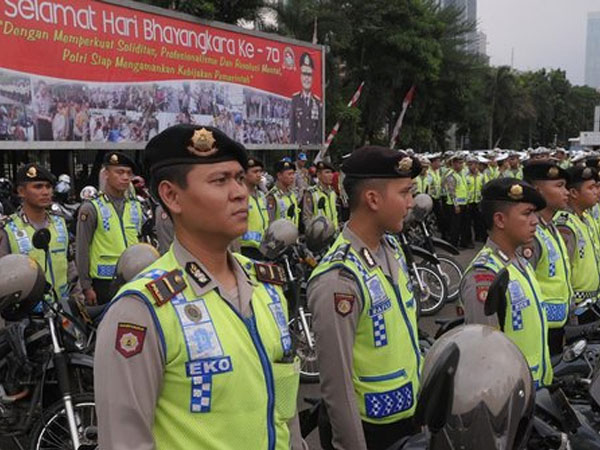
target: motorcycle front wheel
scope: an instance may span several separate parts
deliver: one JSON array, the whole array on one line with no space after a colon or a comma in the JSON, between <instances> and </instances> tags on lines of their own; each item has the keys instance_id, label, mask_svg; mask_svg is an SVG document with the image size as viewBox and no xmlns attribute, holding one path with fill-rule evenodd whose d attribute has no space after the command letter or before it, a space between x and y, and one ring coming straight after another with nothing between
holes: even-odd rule
<instances>
[{"instance_id":1,"label":"motorcycle front wheel","mask_svg":"<svg viewBox=\"0 0 600 450\"><path fill-rule=\"evenodd\" d=\"M288 326L296 351L296 355L300 358L300 376L301 382L308 383L319 383L319 371L317 353L315 339L315 335L312 329L312 313L305 310L304 315L309 329L305 330L298 314L289 321ZM308 344L306 333L310 333L314 347L311 349Z\"/></svg>"},{"instance_id":2,"label":"motorcycle front wheel","mask_svg":"<svg viewBox=\"0 0 600 450\"><path fill-rule=\"evenodd\" d=\"M64 404L62 399L42 411L31 435L30 450L73 450L73 444L70 433ZM98 449L97 439L98 435L98 421L95 408L94 395L89 394L76 394L72 398L74 412L80 443L80 449Z\"/></svg>"},{"instance_id":3,"label":"motorcycle front wheel","mask_svg":"<svg viewBox=\"0 0 600 450\"><path fill-rule=\"evenodd\" d=\"M427 316L435 314L442 309L447 299L448 289L444 280L434 268L423 265L416 268L420 278L423 283L423 289L422 291L417 280L413 278L412 283L414 290L415 298L418 302L420 314Z\"/></svg>"}]
</instances>

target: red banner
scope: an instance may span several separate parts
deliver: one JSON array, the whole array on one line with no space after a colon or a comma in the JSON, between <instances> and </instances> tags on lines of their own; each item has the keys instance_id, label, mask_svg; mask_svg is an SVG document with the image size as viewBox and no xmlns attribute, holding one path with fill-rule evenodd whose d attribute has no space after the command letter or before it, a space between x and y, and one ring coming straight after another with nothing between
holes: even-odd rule
<instances>
[{"instance_id":1,"label":"red banner","mask_svg":"<svg viewBox=\"0 0 600 450\"><path fill-rule=\"evenodd\" d=\"M230 127L225 131L247 144L264 145L294 144L319 146L322 142L323 101L322 48L258 35L241 28L205 24L146 12L140 9L87 0L0 0L0 103L0 139L33 140L91 140L103 138L107 142L144 141L168 125L179 122L195 122ZM113 120L138 123L121 136L110 129L100 133L96 127L115 127L107 122L107 110ZM15 134L15 117L3 118L15 104L22 105L20 113L30 119L31 124L22 121ZM63 127L61 118L54 120L57 113L64 115L71 128ZM74 119L83 107L87 117L80 117L79 123ZM97 126L93 116L104 118ZM164 114L174 114L180 117L168 117Z\"/></svg>"}]
</instances>

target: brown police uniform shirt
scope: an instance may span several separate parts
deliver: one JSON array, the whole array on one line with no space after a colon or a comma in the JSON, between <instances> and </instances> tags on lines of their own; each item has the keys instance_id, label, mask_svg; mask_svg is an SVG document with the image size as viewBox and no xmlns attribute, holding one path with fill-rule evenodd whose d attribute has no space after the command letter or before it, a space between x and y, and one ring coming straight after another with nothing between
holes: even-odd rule
<instances>
[{"instance_id":1,"label":"brown police uniform shirt","mask_svg":"<svg viewBox=\"0 0 600 450\"><path fill-rule=\"evenodd\" d=\"M170 218L161 205L159 205L155 211L155 231L158 243L158 249L161 255L165 254L169 249L174 237L174 233L173 224Z\"/></svg>"},{"instance_id":2,"label":"brown police uniform shirt","mask_svg":"<svg viewBox=\"0 0 600 450\"><path fill-rule=\"evenodd\" d=\"M76 264L80 279L82 289L88 289L92 287L92 280L90 276L90 248L94 233L96 230L98 217L96 210L91 201L86 201L81 206L79 212L76 231ZM125 205L125 198L118 198L112 197L107 194L102 194L108 197L119 217L122 218Z\"/></svg>"},{"instance_id":3,"label":"brown police uniform shirt","mask_svg":"<svg viewBox=\"0 0 600 450\"><path fill-rule=\"evenodd\" d=\"M334 449L366 450L367 448L352 379L353 367L353 345L361 310L363 306L360 288L354 277L345 269L336 269L325 273L310 282L307 291L309 307L313 314L313 329L316 335L320 373L320 384L322 396L327 408L332 427ZM385 274L398 283L399 264L394 255L394 250L383 238L378 249L370 252L375 263L380 266ZM342 232L353 248L361 255L367 247L361 239L346 226ZM341 313L336 310L335 295L342 295L353 299L351 311Z\"/></svg>"},{"instance_id":4,"label":"brown police uniform shirt","mask_svg":"<svg viewBox=\"0 0 600 450\"><path fill-rule=\"evenodd\" d=\"M163 376L165 365L163 352L156 327L149 308L141 299L135 296L125 296L110 307L100 323L96 345L94 374L96 406L99 420L99 443L101 448L116 450L153 450L155 446L152 432L155 408L162 388ZM199 297L216 288L222 298L244 317L249 317L252 313L250 303L253 291L252 282L232 254L227 255L233 269L237 283L237 292L226 292L199 261L180 244L178 240L174 238L173 247L174 254L181 267L192 261L199 265L211 281L201 288L190 276L189 280L194 291ZM127 323L136 325L145 329L141 352L132 357L126 358L116 349L116 339L119 323ZM298 420L296 416L289 424L291 433L291 446L294 450L307 448L300 434Z\"/></svg>"}]
</instances>

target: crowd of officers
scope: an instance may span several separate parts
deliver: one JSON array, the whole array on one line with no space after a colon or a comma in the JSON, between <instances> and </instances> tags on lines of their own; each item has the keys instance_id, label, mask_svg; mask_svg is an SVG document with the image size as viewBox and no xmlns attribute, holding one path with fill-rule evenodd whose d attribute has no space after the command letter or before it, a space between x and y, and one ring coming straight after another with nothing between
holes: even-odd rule
<instances>
[{"instance_id":1,"label":"crowd of officers","mask_svg":"<svg viewBox=\"0 0 600 450\"><path fill-rule=\"evenodd\" d=\"M104 190L80 207L73 253L64 219L49 212L54 176L37 164L27 164L18 171L17 184L22 206L5 220L0 237L0 254L25 253L42 265L59 299L77 294L89 304L109 303L98 330L95 358L95 387L101 448L115 449L307 449L300 435L296 406L299 376L287 323L289 314L280 268L263 261L258 249L270 222L284 218L302 229L316 216L325 216L340 233L308 280L308 301L317 340L323 401L319 428L322 446L327 449L385 449L400 439L420 432L413 418L417 404L423 360L418 341L417 309L405 258L396 238L412 205L414 192L426 192L433 198L440 231L455 244L471 248L474 239L487 240L460 282L466 323L484 323L503 329L525 356L537 388L552 381L550 353L562 347L561 327L574 320L574 305L600 296L600 157L568 162L563 153L536 149L522 165L518 154L491 152L474 157L456 153L446 158L433 154L426 158L370 145L354 151L342 164L343 183L330 163L321 161L309 169L306 155L276 163L274 186L266 191L263 163L216 128L177 124L150 140L144 153L153 196L161 203L155 214L161 257L115 295L109 289L119 255L138 241L144 219L141 205L128 188L137 166L121 152L108 152L104 160L106 182ZM489 287L500 269L506 267L510 274L506 315L486 316L483 311ZM51 230L49 258L32 246L33 232L44 227ZM343 185L350 217L342 227L339 212L338 188Z\"/></svg>"}]
</instances>

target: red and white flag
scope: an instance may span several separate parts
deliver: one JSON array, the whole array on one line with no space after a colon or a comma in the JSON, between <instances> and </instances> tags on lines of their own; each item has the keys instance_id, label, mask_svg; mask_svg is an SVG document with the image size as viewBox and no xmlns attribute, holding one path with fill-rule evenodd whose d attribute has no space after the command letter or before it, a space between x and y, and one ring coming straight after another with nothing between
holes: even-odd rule
<instances>
[{"instance_id":1,"label":"red and white flag","mask_svg":"<svg viewBox=\"0 0 600 450\"><path fill-rule=\"evenodd\" d=\"M323 148L320 150L315 159L315 163L321 161L339 130L341 124L339 120L335 125L332 130L328 136ZM347 106L348 108L352 107L356 105L360 97L362 89L364 85L364 80L360 85L357 90L352 97Z\"/></svg>"},{"instance_id":2,"label":"red and white flag","mask_svg":"<svg viewBox=\"0 0 600 450\"><path fill-rule=\"evenodd\" d=\"M408 107L412 102L414 97L416 86L412 84L412 86L407 93L403 101L402 110L395 125L390 142L390 148L394 148L401 128L402 127L403 119Z\"/></svg>"}]
</instances>

